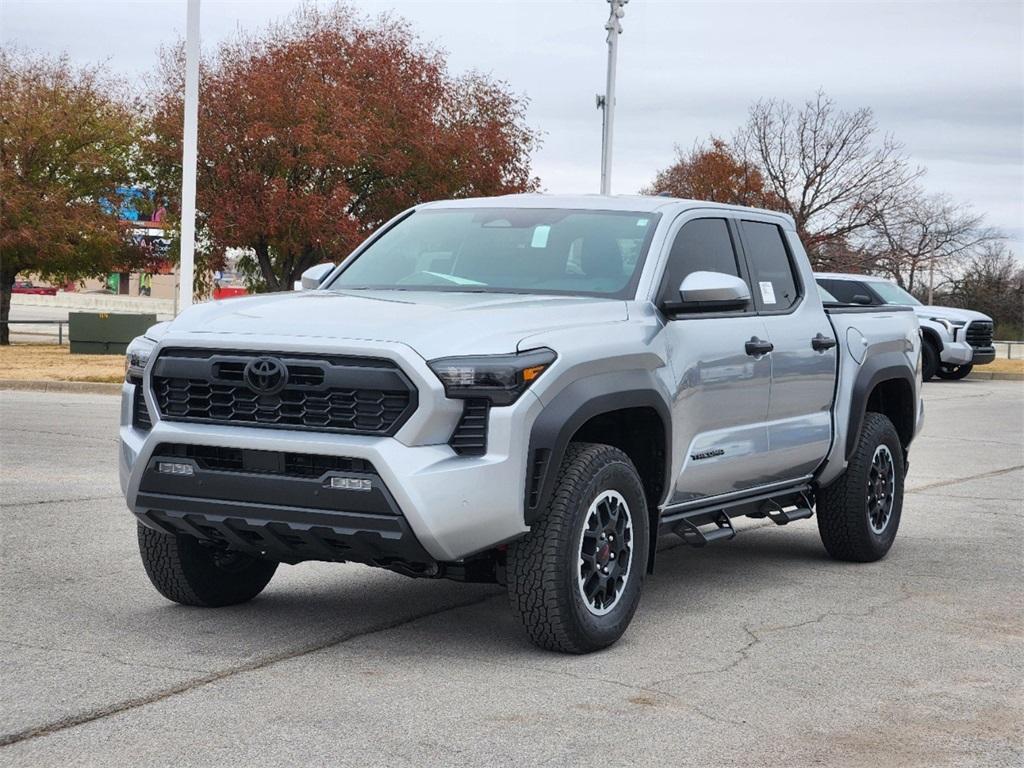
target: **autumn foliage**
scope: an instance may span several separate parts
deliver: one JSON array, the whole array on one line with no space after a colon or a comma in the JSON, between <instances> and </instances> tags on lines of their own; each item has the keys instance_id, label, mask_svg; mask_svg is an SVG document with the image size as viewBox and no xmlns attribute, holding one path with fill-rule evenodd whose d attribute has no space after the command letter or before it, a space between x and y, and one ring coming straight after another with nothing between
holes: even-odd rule
<instances>
[{"instance_id":1,"label":"autumn foliage","mask_svg":"<svg viewBox=\"0 0 1024 768\"><path fill-rule=\"evenodd\" d=\"M528 159L538 136L523 124L525 104L503 84L474 73L456 79L447 74L443 54L419 42L405 23L386 18L369 23L341 5L325 12L308 5L291 18L255 36L242 35L224 44L201 67L199 113L198 230L211 256L231 247L251 249L255 256L257 282L272 290L287 289L309 265L341 259L371 231L407 207L425 200L518 192L536 187ZM167 54L154 96L152 166L173 201L180 179L183 63L180 49Z\"/></svg>"},{"instance_id":2,"label":"autumn foliage","mask_svg":"<svg viewBox=\"0 0 1024 768\"><path fill-rule=\"evenodd\" d=\"M766 190L763 176L754 164L740 160L722 139L711 137L711 145L697 144L688 152L676 146L676 162L658 172L653 182L643 190L641 194L666 194L676 197L755 207L778 207L780 202L774 195Z\"/></svg>"},{"instance_id":3,"label":"autumn foliage","mask_svg":"<svg viewBox=\"0 0 1024 768\"><path fill-rule=\"evenodd\" d=\"M138 114L107 79L102 68L76 69L64 58L33 57L0 50L0 320L8 320L12 285L19 272L31 273L50 280L66 280L98 275L142 257L127 235L125 225L103 209L100 200L116 200L115 187L130 183L139 121ZM0 324L0 343L9 343L8 326Z\"/></svg>"}]
</instances>

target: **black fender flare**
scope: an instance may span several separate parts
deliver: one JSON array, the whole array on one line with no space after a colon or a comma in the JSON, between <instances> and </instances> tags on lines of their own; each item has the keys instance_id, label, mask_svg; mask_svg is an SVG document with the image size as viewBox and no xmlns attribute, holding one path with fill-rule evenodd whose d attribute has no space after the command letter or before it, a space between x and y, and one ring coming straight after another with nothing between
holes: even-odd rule
<instances>
[{"instance_id":1,"label":"black fender flare","mask_svg":"<svg viewBox=\"0 0 1024 768\"><path fill-rule=\"evenodd\" d=\"M672 422L669 401L662 391L652 371L640 369L598 374L580 379L567 386L545 406L531 427L524 498L524 523L532 525L553 495L559 469L571 439L582 426L595 416L629 408L650 407L658 414L664 429L663 493L668 493L672 486L671 471ZM653 567L658 525L658 500L648 511L651 527L651 547L648 559L648 570Z\"/></svg>"},{"instance_id":2,"label":"black fender flare","mask_svg":"<svg viewBox=\"0 0 1024 768\"><path fill-rule=\"evenodd\" d=\"M923 341L932 343L935 347L937 352L941 352L944 348L944 344L938 332L931 328L922 326L921 330Z\"/></svg>"},{"instance_id":3,"label":"black fender flare","mask_svg":"<svg viewBox=\"0 0 1024 768\"><path fill-rule=\"evenodd\" d=\"M848 461L855 450L860 437L870 396L878 384L891 380L905 381L913 394L916 373L908 364L905 354L901 351L893 350L869 356L860 367L852 389L848 431L846 436L845 457ZM910 417L912 425L916 414L912 413ZM911 428L911 440L914 434Z\"/></svg>"}]
</instances>

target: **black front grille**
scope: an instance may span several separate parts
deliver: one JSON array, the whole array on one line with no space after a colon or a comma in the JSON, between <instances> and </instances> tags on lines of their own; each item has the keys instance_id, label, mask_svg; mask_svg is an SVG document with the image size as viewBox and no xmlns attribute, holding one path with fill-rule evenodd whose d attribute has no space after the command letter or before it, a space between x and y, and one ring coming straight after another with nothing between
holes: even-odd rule
<instances>
[{"instance_id":1,"label":"black front grille","mask_svg":"<svg viewBox=\"0 0 1024 768\"><path fill-rule=\"evenodd\" d=\"M163 352L154 364L153 392L161 417L173 421L187 421L391 436L407 419L416 408L416 390L399 368L389 361L377 359L169 349ZM271 357L283 363L287 371L287 385L279 392L263 395L250 388L243 377L246 366L256 357Z\"/></svg>"},{"instance_id":2,"label":"black front grille","mask_svg":"<svg viewBox=\"0 0 1024 768\"><path fill-rule=\"evenodd\" d=\"M276 474L290 477L317 478L329 472L377 473L372 463L363 459L316 454L241 449L229 447L162 443L154 451L154 457L192 459L202 469L230 472L253 472L267 474Z\"/></svg>"},{"instance_id":3,"label":"black front grille","mask_svg":"<svg viewBox=\"0 0 1024 768\"><path fill-rule=\"evenodd\" d=\"M487 447L487 432L489 409L489 401L485 399L467 399L464 404L463 413L457 426L449 440L449 445L458 455L482 455L486 453Z\"/></svg>"},{"instance_id":4,"label":"black front grille","mask_svg":"<svg viewBox=\"0 0 1024 768\"><path fill-rule=\"evenodd\" d=\"M965 339L972 347L979 348L986 348L992 346L993 332L993 323L989 321L973 321L967 326Z\"/></svg>"},{"instance_id":5,"label":"black front grille","mask_svg":"<svg viewBox=\"0 0 1024 768\"><path fill-rule=\"evenodd\" d=\"M152 428L152 422L145 401L141 379L135 383L132 398L132 425L137 429L147 431Z\"/></svg>"}]
</instances>

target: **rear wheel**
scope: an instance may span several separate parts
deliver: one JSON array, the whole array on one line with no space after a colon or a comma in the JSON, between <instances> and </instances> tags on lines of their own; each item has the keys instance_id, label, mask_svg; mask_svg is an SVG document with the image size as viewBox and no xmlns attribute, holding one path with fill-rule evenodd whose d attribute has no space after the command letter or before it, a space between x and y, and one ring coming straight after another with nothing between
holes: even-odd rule
<instances>
[{"instance_id":1,"label":"rear wheel","mask_svg":"<svg viewBox=\"0 0 1024 768\"><path fill-rule=\"evenodd\" d=\"M558 483L550 504L527 536L511 544L508 551L507 584L511 605L533 642L542 648L569 653L584 653L607 647L619 639L629 625L639 602L649 550L648 517L643 487L631 460L619 449L599 444L571 443L559 471Z\"/></svg>"},{"instance_id":2,"label":"rear wheel","mask_svg":"<svg viewBox=\"0 0 1024 768\"><path fill-rule=\"evenodd\" d=\"M968 364L964 365L944 365L940 367L936 374L940 379L949 380L959 380L968 376L973 369L973 364Z\"/></svg>"},{"instance_id":3,"label":"rear wheel","mask_svg":"<svg viewBox=\"0 0 1024 768\"><path fill-rule=\"evenodd\" d=\"M278 563L259 559L240 553L221 550L206 546L193 537L164 533L138 523L139 549L146 572L157 591L171 601L190 606L217 607L238 604L252 599L264 589L275 573Z\"/></svg>"},{"instance_id":4,"label":"rear wheel","mask_svg":"<svg viewBox=\"0 0 1024 768\"><path fill-rule=\"evenodd\" d=\"M939 370L940 360L939 353L935 346L932 342L925 340L922 346L922 380L927 381L933 378Z\"/></svg>"},{"instance_id":5,"label":"rear wheel","mask_svg":"<svg viewBox=\"0 0 1024 768\"><path fill-rule=\"evenodd\" d=\"M882 414L870 412L865 415L862 432L856 448L843 475L833 484L819 492L817 499L817 517L820 536L827 551L834 558L847 561L870 562L883 558L893 544L900 523L903 495L904 469L903 449L892 421Z\"/></svg>"}]
</instances>

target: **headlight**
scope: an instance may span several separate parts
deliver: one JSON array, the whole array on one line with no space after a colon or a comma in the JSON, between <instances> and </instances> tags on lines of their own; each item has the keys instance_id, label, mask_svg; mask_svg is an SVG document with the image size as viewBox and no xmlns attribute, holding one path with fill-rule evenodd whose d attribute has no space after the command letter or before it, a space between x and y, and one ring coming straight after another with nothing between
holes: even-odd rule
<instances>
[{"instance_id":1,"label":"headlight","mask_svg":"<svg viewBox=\"0 0 1024 768\"><path fill-rule=\"evenodd\" d=\"M427 363L443 384L447 397L460 399L475 398L487 398L495 407L513 404L519 397L556 359L556 354L550 349L543 348L519 354L507 355L441 358Z\"/></svg>"},{"instance_id":2,"label":"headlight","mask_svg":"<svg viewBox=\"0 0 1024 768\"><path fill-rule=\"evenodd\" d=\"M155 342L141 335L132 340L127 347L125 362L125 373L126 381L132 381L141 380L151 354L155 346Z\"/></svg>"},{"instance_id":3,"label":"headlight","mask_svg":"<svg viewBox=\"0 0 1024 768\"><path fill-rule=\"evenodd\" d=\"M930 318L930 320L943 326L950 334L954 334L955 329L962 328L966 325L966 321L951 321L944 318Z\"/></svg>"}]
</instances>

